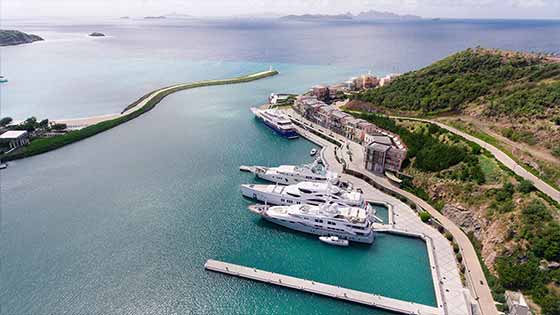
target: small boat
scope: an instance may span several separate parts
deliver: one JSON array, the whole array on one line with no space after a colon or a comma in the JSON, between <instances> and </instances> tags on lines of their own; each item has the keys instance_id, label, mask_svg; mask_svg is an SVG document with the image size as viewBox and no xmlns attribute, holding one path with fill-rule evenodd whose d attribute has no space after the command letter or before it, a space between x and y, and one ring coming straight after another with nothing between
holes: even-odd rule
<instances>
[{"instance_id":1,"label":"small boat","mask_svg":"<svg viewBox=\"0 0 560 315\"><path fill-rule=\"evenodd\" d=\"M5 169L9 166L5 163L1 163L3 164L0 164L0 169Z\"/></svg>"},{"instance_id":2,"label":"small boat","mask_svg":"<svg viewBox=\"0 0 560 315\"><path fill-rule=\"evenodd\" d=\"M314 148L310 151L310 156L314 156L317 152L317 150L318 149Z\"/></svg>"},{"instance_id":3,"label":"small boat","mask_svg":"<svg viewBox=\"0 0 560 315\"><path fill-rule=\"evenodd\" d=\"M321 241L328 244L337 246L341 246L345 247L349 245L349 241L344 239L340 239L339 237L335 236L320 236L319 239Z\"/></svg>"},{"instance_id":4,"label":"small boat","mask_svg":"<svg viewBox=\"0 0 560 315\"><path fill-rule=\"evenodd\" d=\"M5 83L9 81L5 78L6 77L1 76L0 77L0 83Z\"/></svg>"}]
</instances>

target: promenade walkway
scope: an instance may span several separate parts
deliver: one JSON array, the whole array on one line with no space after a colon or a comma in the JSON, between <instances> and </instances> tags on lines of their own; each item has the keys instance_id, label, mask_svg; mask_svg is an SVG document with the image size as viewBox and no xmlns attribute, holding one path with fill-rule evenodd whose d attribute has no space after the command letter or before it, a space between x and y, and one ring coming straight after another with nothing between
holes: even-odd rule
<instances>
[{"instance_id":1,"label":"promenade walkway","mask_svg":"<svg viewBox=\"0 0 560 315\"><path fill-rule=\"evenodd\" d=\"M466 270L466 279L471 295L476 301L483 315L498 315L490 289L486 282L483 270L475 250L467 236L460 228L422 199L393 185L387 178L374 174L364 169L364 151L361 145L329 131L303 118L291 109L287 111L288 115L300 125L306 126L307 130L298 127L304 137L313 137L315 142L320 142L328 149L324 150L325 159L335 162L330 162L329 166L334 171L342 173L343 167L341 163L337 163L335 157L337 153L347 166L341 179L351 181L354 186L363 189L366 199L388 201L393 207L395 215L395 226L399 229L424 233L432 238L435 249L435 260L440 268L438 278L442 283L443 302L446 307L446 314L470 314L468 306L469 301L465 300L458 270L450 243L436 230L421 222L415 211L402 201L385 193L405 197L419 208L427 211L448 231L452 234L459 247ZM344 144L341 148L326 140L313 134L322 132ZM372 187L371 182L385 192L384 193ZM359 175L362 179L348 174L348 173Z\"/></svg>"},{"instance_id":2,"label":"promenade walkway","mask_svg":"<svg viewBox=\"0 0 560 315\"><path fill-rule=\"evenodd\" d=\"M536 188L551 198L560 203L560 191L559 191L530 172L520 165L505 153L494 146L478 138L468 134L455 128L434 120L416 118L393 116L391 118L411 120L435 124L440 127L449 131L479 145L490 152L493 156L516 174L524 179L532 182Z\"/></svg>"}]
</instances>

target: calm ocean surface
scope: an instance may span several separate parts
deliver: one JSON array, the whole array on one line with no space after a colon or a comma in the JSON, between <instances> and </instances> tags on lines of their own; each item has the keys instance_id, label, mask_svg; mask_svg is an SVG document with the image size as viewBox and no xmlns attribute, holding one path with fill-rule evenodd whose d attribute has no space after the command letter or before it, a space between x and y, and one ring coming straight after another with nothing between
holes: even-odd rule
<instances>
[{"instance_id":1,"label":"calm ocean surface","mask_svg":"<svg viewBox=\"0 0 560 315\"><path fill-rule=\"evenodd\" d=\"M398 24L285 24L267 21L100 21L90 22L40 20L34 21L5 21L3 28L14 28L44 36L48 41L1 49L1 71L11 82L1 85L1 116L51 118L68 118L117 112L149 90L174 83L227 77L264 70L271 64L282 73L278 76L247 84L206 88L181 92L164 99L156 109L126 124L73 145L43 155L12 163L8 169L1 172L1 244L0 314L382 314L386 312L204 271L203 265L207 258L219 259L426 304L436 303L424 244L418 240L380 234L375 245L338 248L323 245L314 237L290 231L261 221L245 209L250 202L240 197L239 184L255 181L250 175L237 171L240 164L272 165L308 162L312 144L302 139L290 141L279 138L253 119L248 108L262 103L270 92L302 92L313 84L336 82L369 70L378 74L407 71L424 65L459 50L476 45L533 51L559 51L560 23L545 21L428 21ZM96 30L108 34L106 38L90 38L85 35Z\"/></svg>"}]
</instances>

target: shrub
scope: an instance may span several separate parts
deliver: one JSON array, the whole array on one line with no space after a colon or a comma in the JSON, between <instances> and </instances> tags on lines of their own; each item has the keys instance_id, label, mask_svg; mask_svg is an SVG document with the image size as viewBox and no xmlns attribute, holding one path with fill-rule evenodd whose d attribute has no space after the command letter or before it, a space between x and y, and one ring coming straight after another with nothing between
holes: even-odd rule
<instances>
[{"instance_id":1,"label":"shrub","mask_svg":"<svg viewBox=\"0 0 560 315\"><path fill-rule=\"evenodd\" d=\"M461 263L463 259L462 260L462 255L459 253L457 253L456 256L457 261L460 263Z\"/></svg>"},{"instance_id":2,"label":"shrub","mask_svg":"<svg viewBox=\"0 0 560 315\"><path fill-rule=\"evenodd\" d=\"M421 217L422 222L426 223L431 219L431 215L426 211L423 211L419 213L420 219Z\"/></svg>"},{"instance_id":3,"label":"shrub","mask_svg":"<svg viewBox=\"0 0 560 315\"><path fill-rule=\"evenodd\" d=\"M517 190L520 192L525 193L529 193L535 190L535 188L532 182L527 180L521 180L517 187Z\"/></svg>"},{"instance_id":4,"label":"shrub","mask_svg":"<svg viewBox=\"0 0 560 315\"><path fill-rule=\"evenodd\" d=\"M460 248L459 248L458 244L454 242L453 245L453 249L455 253L459 253Z\"/></svg>"},{"instance_id":5,"label":"shrub","mask_svg":"<svg viewBox=\"0 0 560 315\"><path fill-rule=\"evenodd\" d=\"M450 241L454 240L453 239L453 238L452 234L446 231L444 234L444 235L446 238L447 239Z\"/></svg>"}]
</instances>

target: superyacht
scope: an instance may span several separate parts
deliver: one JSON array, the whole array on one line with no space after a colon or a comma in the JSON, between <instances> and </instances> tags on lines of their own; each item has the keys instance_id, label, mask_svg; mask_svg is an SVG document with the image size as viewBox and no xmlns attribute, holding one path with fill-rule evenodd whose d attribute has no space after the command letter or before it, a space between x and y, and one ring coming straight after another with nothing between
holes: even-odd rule
<instances>
[{"instance_id":1,"label":"superyacht","mask_svg":"<svg viewBox=\"0 0 560 315\"><path fill-rule=\"evenodd\" d=\"M299 182L301 183L285 186L277 185L249 184L241 185L241 191L243 196L268 204L279 205L305 204L314 205L320 205L326 203L336 203L365 208L369 206L365 200L361 192L353 191L349 191L333 185L327 182L323 183L309 182Z\"/></svg>"},{"instance_id":2,"label":"superyacht","mask_svg":"<svg viewBox=\"0 0 560 315\"><path fill-rule=\"evenodd\" d=\"M275 206L255 205L248 207L251 211L260 215L265 219L269 221L294 230L321 236L335 236L339 240L344 240L370 244L374 243L375 235L372 225L372 220L369 211L363 208L341 205L336 204L323 204L318 206L308 205Z\"/></svg>"}]
</instances>

